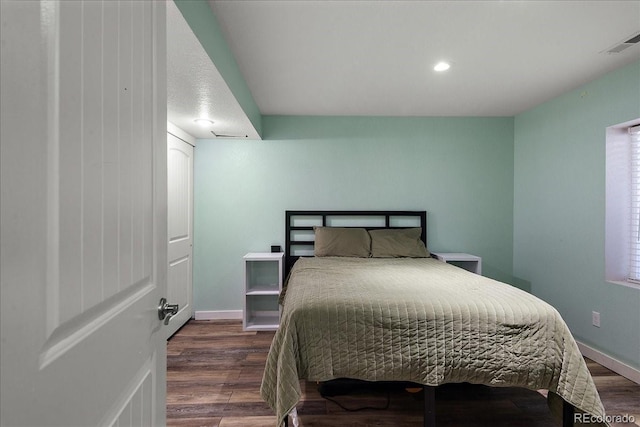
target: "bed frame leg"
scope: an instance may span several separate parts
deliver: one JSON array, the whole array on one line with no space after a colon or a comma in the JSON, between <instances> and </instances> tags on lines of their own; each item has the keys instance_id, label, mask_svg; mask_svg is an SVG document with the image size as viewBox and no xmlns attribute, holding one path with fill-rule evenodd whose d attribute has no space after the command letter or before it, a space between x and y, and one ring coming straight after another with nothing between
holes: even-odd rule
<instances>
[{"instance_id":1,"label":"bed frame leg","mask_svg":"<svg viewBox=\"0 0 640 427\"><path fill-rule=\"evenodd\" d=\"M436 427L435 412L435 387L426 385L423 386L424 394L424 427Z\"/></svg>"},{"instance_id":2,"label":"bed frame leg","mask_svg":"<svg viewBox=\"0 0 640 427\"><path fill-rule=\"evenodd\" d=\"M563 400L562 415L562 426L565 427L573 427L574 425L574 407L569 403Z\"/></svg>"}]
</instances>

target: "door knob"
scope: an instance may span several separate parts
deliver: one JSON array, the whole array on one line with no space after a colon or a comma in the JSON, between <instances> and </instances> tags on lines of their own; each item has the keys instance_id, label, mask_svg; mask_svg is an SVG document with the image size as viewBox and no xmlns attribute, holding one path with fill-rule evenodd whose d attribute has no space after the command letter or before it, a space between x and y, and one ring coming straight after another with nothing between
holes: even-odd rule
<instances>
[{"instance_id":1,"label":"door knob","mask_svg":"<svg viewBox=\"0 0 640 427\"><path fill-rule=\"evenodd\" d=\"M160 300L158 308L158 314L159 320L164 320L164 325L168 325L171 317L177 314L179 308L178 304L168 304L166 298L162 297Z\"/></svg>"}]
</instances>

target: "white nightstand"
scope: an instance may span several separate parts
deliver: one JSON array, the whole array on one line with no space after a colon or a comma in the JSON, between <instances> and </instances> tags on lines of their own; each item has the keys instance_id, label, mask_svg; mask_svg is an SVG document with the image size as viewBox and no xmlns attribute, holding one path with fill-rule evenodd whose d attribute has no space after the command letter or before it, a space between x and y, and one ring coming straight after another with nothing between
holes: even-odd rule
<instances>
[{"instance_id":1,"label":"white nightstand","mask_svg":"<svg viewBox=\"0 0 640 427\"><path fill-rule=\"evenodd\" d=\"M282 274L284 253L249 253L244 256L245 290L244 295L243 330L276 330L279 325L279 317L280 313L278 301L282 286Z\"/></svg>"},{"instance_id":2,"label":"white nightstand","mask_svg":"<svg viewBox=\"0 0 640 427\"><path fill-rule=\"evenodd\" d=\"M453 264L471 272L481 275L482 273L482 259L481 257L465 253L445 253L441 252L437 253L433 252L431 253L438 259L444 262Z\"/></svg>"}]
</instances>

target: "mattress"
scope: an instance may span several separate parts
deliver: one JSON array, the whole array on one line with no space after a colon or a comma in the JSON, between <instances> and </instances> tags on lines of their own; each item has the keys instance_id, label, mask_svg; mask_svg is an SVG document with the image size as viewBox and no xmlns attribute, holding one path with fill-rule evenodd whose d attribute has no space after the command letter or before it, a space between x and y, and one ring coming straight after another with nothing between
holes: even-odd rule
<instances>
[{"instance_id":1,"label":"mattress","mask_svg":"<svg viewBox=\"0 0 640 427\"><path fill-rule=\"evenodd\" d=\"M578 410L603 419L605 413L594 383L573 337L559 313L550 305L528 293L508 285L430 258L358 258L315 257L299 259L293 267L286 288L280 326L274 337L267 360L260 395L276 413L278 426L301 398L300 380L323 381L339 378L349 378L372 381L409 381L431 386L464 382L494 386L518 386L535 390L546 389L570 403Z\"/></svg>"}]
</instances>

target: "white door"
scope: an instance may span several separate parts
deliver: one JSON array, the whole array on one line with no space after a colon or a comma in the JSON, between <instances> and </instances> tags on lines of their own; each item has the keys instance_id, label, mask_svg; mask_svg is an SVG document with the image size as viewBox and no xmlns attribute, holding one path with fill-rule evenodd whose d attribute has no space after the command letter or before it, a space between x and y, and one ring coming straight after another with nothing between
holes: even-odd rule
<instances>
[{"instance_id":1,"label":"white door","mask_svg":"<svg viewBox=\"0 0 640 427\"><path fill-rule=\"evenodd\" d=\"M166 209L166 90L165 3L160 1L2 1L0 8L1 30L1 134L0 279L1 283L0 426L156 426L165 424L166 340L157 309L159 298L166 296L167 234Z\"/></svg>"},{"instance_id":2,"label":"white door","mask_svg":"<svg viewBox=\"0 0 640 427\"><path fill-rule=\"evenodd\" d=\"M168 153L168 256L169 261L168 276L168 299L173 304L178 304L178 313L169 320L168 337L172 335L192 317L192 280L193 206L193 146L169 133L167 137Z\"/></svg>"}]
</instances>

